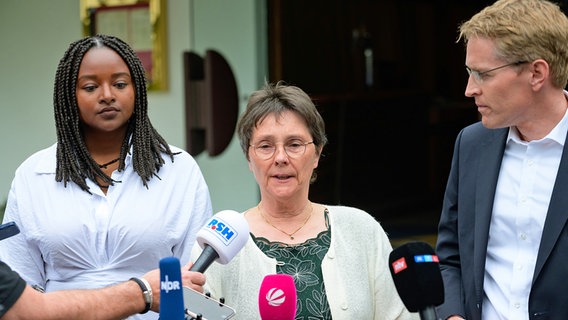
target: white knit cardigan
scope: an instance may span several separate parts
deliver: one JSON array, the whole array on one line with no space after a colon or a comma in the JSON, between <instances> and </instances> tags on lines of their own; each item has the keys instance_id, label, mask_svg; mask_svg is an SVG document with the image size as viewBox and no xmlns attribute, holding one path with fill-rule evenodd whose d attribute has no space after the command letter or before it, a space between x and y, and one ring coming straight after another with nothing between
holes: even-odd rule
<instances>
[{"instance_id":1,"label":"white knit cardigan","mask_svg":"<svg viewBox=\"0 0 568 320\"><path fill-rule=\"evenodd\" d=\"M398 295L388 268L388 260L392 247L386 234L378 222L366 212L356 208L341 206L326 206L328 208L331 228L331 242L330 247L322 262L322 268L327 297L334 320L344 320L362 319L369 320L420 319L418 314L408 312ZM258 292L264 276L276 273L277 260L268 257L260 250L250 236L245 246L226 266L215 262L207 269L205 291L209 291L214 299L225 298L225 304L236 309L235 319L248 320L261 318L258 309ZM202 250L196 243L192 251L192 261L196 260Z\"/></svg>"}]
</instances>

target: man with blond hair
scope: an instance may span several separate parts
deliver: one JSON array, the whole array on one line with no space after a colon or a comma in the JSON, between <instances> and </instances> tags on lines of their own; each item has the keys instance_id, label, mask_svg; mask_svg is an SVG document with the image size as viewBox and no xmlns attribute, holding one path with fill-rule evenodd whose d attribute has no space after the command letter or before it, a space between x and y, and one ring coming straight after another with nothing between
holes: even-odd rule
<instances>
[{"instance_id":1,"label":"man with blond hair","mask_svg":"<svg viewBox=\"0 0 568 320\"><path fill-rule=\"evenodd\" d=\"M500 0L482 10L460 26L458 39L466 44L465 66L469 75L465 95L474 99L482 120L463 129L457 137L440 220L437 247L445 289L445 302L436 309L442 319L494 320L507 319L568 319L568 295L563 278L568 270L568 147L566 140L568 130L567 93L564 89L568 78L568 19L557 4L542 0Z\"/></svg>"}]
</instances>

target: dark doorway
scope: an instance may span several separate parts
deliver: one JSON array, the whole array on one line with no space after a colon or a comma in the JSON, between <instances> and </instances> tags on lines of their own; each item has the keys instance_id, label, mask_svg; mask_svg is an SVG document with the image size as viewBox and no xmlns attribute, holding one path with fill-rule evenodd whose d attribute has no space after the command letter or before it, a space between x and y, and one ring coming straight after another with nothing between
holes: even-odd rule
<instances>
[{"instance_id":1,"label":"dark doorway","mask_svg":"<svg viewBox=\"0 0 568 320\"><path fill-rule=\"evenodd\" d=\"M435 231L453 148L454 140L460 128L478 120L477 112L473 102L463 96L467 75L464 66L465 51L462 44L455 44L459 24L493 1L329 0L267 0L269 34L269 68L271 81L283 80L300 87L313 97L325 120L329 141L318 169L318 180L311 188L311 200L327 204L340 204L358 207L369 212L385 225L402 220L414 222Z\"/></svg>"}]
</instances>

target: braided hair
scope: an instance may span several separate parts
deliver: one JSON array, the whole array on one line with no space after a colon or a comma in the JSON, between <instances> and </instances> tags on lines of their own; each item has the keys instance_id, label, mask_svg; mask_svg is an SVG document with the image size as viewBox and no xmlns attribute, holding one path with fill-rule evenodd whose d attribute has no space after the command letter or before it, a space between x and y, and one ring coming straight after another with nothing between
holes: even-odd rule
<instances>
[{"instance_id":1,"label":"braided hair","mask_svg":"<svg viewBox=\"0 0 568 320\"><path fill-rule=\"evenodd\" d=\"M135 90L135 100L134 111L128 122L126 135L121 147L120 155L119 172L125 168L125 157L132 147L133 170L141 177L144 186L148 187L147 182L154 176L158 177L157 173L164 162L160 154L165 153L174 161L174 154L165 140L152 126L148 116L147 91L145 73L142 63L128 44L118 38L112 36L100 34L92 37L87 37L71 43L58 65L54 85L54 112L57 135L56 174L55 178L57 182L63 181L65 188L70 181L77 184L83 190L90 193L86 178L96 182L98 177L103 183L112 184L116 182L111 177L105 174L91 156L86 146L81 128L78 105L76 97L76 89L79 69L82 60L87 51L94 47L107 47L113 50L124 60L130 71Z\"/></svg>"}]
</instances>

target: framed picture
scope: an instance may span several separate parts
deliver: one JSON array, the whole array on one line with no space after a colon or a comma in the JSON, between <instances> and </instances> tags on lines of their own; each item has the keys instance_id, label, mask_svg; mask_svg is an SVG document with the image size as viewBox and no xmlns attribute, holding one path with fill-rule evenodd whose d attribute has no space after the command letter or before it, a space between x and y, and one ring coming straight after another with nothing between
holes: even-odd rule
<instances>
[{"instance_id":1,"label":"framed picture","mask_svg":"<svg viewBox=\"0 0 568 320\"><path fill-rule=\"evenodd\" d=\"M90 36L98 34L106 34L115 36L127 42L134 50L142 62L146 71L149 90L167 90L166 14L166 0L80 0L81 18L84 36Z\"/></svg>"}]
</instances>

